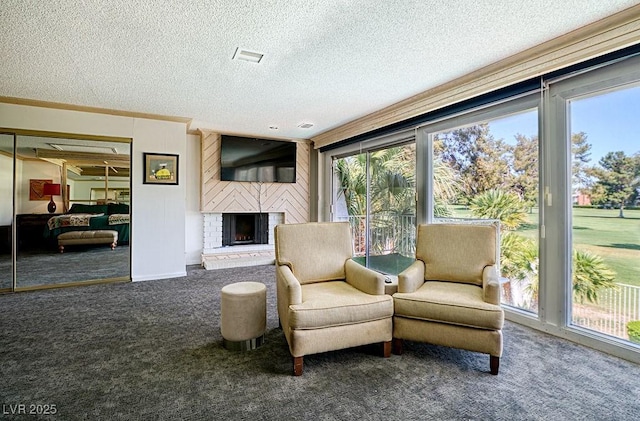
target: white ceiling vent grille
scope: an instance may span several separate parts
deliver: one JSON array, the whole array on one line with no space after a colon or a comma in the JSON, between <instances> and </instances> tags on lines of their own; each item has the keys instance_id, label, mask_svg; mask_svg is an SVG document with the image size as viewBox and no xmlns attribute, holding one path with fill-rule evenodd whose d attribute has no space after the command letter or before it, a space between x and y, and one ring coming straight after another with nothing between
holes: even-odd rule
<instances>
[{"instance_id":1,"label":"white ceiling vent grille","mask_svg":"<svg viewBox=\"0 0 640 421\"><path fill-rule=\"evenodd\" d=\"M246 61L254 63L260 63L264 55L264 54L239 48L237 48L232 59Z\"/></svg>"},{"instance_id":2,"label":"white ceiling vent grille","mask_svg":"<svg viewBox=\"0 0 640 421\"><path fill-rule=\"evenodd\" d=\"M101 146L83 145L72 145L60 144L48 143L50 147L56 150L61 151L83 152L88 153L118 154L118 150L114 147Z\"/></svg>"},{"instance_id":3,"label":"white ceiling vent grille","mask_svg":"<svg viewBox=\"0 0 640 421\"><path fill-rule=\"evenodd\" d=\"M298 128L306 129L310 128L314 126L314 125L315 124L306 122L304 123L300 123L298 126Z\"/></svg>"}]
</instances>

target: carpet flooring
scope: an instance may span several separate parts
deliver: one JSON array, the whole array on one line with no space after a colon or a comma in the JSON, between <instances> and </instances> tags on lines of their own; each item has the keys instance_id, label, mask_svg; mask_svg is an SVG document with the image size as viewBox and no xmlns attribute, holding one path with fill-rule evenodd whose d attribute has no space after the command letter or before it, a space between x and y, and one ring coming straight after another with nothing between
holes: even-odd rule
<instances>
[{"instance_id":1,"label":"carpet flooring","mask_svg":"<svg viewBox=\"0 0 640 421\"><path fill-rule=\"evenodd\" d=\"M122 244L112 250L106 245L68 247L63 254L55 249L47 249L19 252L16 263L16 282L18 288L43 286L92 280L125 277L130 276L130 249L128 244ZM0 288L11 288L11 261L10 256L4 255L0 260Z\"/></svg>"},{"instance_id":2,"label":"carpet flooring","mask_svg":"<svg viewBox=\"0 0 640 421\"><path fill-rule=\"evenodd\" d=\"M365 347L305 356L303 376L291 376L292 363L282 331L278 328L273 265L207 271L191 266L186 277L146 282L106 284L0 295L0 419L116 420L550 420L637 420L640 413L640 366L564 340L507 321L504 331L505 345L499 376L488 375L489 356L426 344L406 342L404 355L381 358L376 347ZM268 317L265 345L253 351L235 352L224 349L219 329L221 287L237 281L257 281L267 284ZM40 417L11 413L20 404L27 410L55 406L55 414Z\"/></svg>"}]
</instances>

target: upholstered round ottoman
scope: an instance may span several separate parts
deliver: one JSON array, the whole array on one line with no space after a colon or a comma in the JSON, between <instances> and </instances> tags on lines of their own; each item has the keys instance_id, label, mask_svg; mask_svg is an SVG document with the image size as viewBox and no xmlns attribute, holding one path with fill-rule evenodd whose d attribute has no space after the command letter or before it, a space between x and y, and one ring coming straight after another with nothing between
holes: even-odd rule
<instances>
[{"instance_id":1,"label":"upholstered round ottoman","mask_svg":"<svg viewBox=\"0 0 640 421\"><path fill-rule=\"evenodd\" d=\"M262 345L264 341L264 333L266 329L266 285L256 282L240 282L224 286L221 291L221 330L224 347L231 350L252 350Z\"/></svg>"}]
</instances>

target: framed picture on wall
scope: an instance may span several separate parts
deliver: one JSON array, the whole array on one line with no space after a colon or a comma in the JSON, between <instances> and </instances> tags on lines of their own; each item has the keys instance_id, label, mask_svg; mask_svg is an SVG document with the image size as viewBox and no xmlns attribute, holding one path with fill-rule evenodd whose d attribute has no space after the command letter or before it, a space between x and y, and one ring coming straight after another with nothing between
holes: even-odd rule
<instances>
[{"instance_id":1,"label":"framed picture on wall","mask_svg":"<svg viewBox=\"0 0 640 421\"><path fill-rule=\"evenodd\" d=\"M178 185L178 174L179 156L172 154L148 153L143 153L143 163L144 173L143 184L155 184Z\"/></svg>"},{"instance_id":2,"label":"framed picture on wall","mask_svg":"<svg viewBox=\"0 0 640 421\"><path fill-rule=\"evenodd\" d=\"M29 200L34 202L35 200L40 201L48 200L51 198L44 194L44 185L53 183L51 179L30 179Z\"/></svg>"}]
</instances>

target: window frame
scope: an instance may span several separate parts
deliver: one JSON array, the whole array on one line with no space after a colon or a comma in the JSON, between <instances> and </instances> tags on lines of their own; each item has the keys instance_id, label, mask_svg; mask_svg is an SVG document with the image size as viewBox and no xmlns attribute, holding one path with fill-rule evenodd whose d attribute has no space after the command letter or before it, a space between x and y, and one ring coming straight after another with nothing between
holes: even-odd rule
<instances>
[{"instance_id":1,"label":"window frame","mask_svg":"<svg viewBox=\"0 0 640 421\"><path fill-rule=\"evenodd\" d=\"M548 292L544 298L547 311L544 323L547 330L559 336L635 362L640 364L640 346L588 329L573 325L571 321L572 297L571 273L573 240L572 235L572 213L570 100L602 94L628 86L640 84L640 55L574 75L547 81L548 93L545 97L546 124L543 142L549 153L545 155L547 179L557 182L545 184L545 190L549 192L544 205L547 217L546 265L540 269L546 279L561 281L547 283Z\"/></svg>"}]
</instances>

